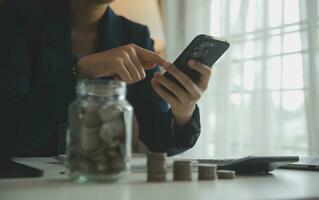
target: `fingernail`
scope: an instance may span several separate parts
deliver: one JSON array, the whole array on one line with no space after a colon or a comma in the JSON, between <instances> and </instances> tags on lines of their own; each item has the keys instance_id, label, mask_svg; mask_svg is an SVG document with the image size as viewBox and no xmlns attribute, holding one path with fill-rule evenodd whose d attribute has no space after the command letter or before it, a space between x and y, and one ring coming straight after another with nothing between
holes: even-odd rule
<instances>
[{"instance_id":1,"label":"fingernail","mask_svg":"<svg viewBox=\"0 0 319 200\"><path fill-rule=\"evenodd\" d=\"M157 81L154 77L152 80L153 83L156 83Z\"/></svg>"},{"instance_id":2,"label":"fingernail","mask_svg":"<svg viewBox=\"0 0 319 200\"><path fill-rule=\"evenodd\" d=\"M192 59L191 58L188 62L188 64L192 66L195 65L195 61Z\"/></svg>"},{"instance_id":3,"label":"fingernail","mask_svg":"<svg viewBox=\"0 0 319 200\"><path fill-rule=\"evenodd\" d=\"M147 66L148 69L151 69L155 67L156 65L156 63L149 63Z\"/></svg>"},{"instance_id":4,"label":"fingernail","mask_svg":"<svg viewBox=\"0 0 319 200\"><path fill-rule=\"evenodd\" d=\"M161 66L166 69L171 65L171 63L167 62L166 62Z\"/></svg>"}]
</instances>

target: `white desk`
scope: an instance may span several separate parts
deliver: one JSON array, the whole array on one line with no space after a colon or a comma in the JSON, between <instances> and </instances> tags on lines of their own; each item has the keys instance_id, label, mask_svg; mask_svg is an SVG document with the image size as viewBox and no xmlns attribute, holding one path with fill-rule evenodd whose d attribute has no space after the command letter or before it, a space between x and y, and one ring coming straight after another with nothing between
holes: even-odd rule
<instances>
[{"instance_id":1,"label":"white desk","mask_svg":"<svg viewBox=\"0 0 319 200\"><path fill-rule=\"evenodd\" d=\"M26 159L18 159L23 163L46 170L42 178L20 179L0 179L0 200L7 200L77 200L104 200L108 199L113 200L142 200L146 199L155 200L160 199L171 200L198 200L205 199L209 200L216 199L302 199L319 197L319 172L286 170L275 170L270 176L238 176L233 180L200 181L194 180L191 182L172 182L172 174L168 174L168 181L164 183L147 183L145 173L135 173L130 175L125 179L116 183L94 184L81 184L75 183L67 179L66 175L61 175L60 172L65 170L62 165L52 164L55 160L51 158L30 158Z\"/></svg>"}]
</instances>

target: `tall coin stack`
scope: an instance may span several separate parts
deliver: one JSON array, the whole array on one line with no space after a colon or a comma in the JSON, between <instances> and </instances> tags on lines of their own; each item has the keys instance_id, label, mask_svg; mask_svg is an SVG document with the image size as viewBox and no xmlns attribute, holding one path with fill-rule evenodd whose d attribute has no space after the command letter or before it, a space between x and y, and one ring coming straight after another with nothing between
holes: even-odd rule
<instances>
[{"instance_id":1,"label":"tall coin stack","mask_svg":"<svg viewBox=\"0 0 319 200\"><path fill-rule=\"evenodd\" d=\"M191 181L192 179L192 161L190 160L175 160L173 164L173 179L176 181Z\"/></svg>"},{"instance_id":2,"label":"tall coin stack","mask_svg":"<svg viewBox=\"0 0 319 200\"><path fill-rule=\"evenodd\" d=\"M150 182L165 182L166 180L166 153L151 153L147 154L147 169L148 167L147 176L147 181Z\"/></svg>"},{"instance_id":3,"label":"tall coin stack","mask_svg":"<svg viewBox=\"0 0 319 200\"><path fill-rule=\"evenodd\" d=\"M199 164L198 167L198 180L215 180L217 177L217 165L211 164Z\"/></svg>"}]
</instances>

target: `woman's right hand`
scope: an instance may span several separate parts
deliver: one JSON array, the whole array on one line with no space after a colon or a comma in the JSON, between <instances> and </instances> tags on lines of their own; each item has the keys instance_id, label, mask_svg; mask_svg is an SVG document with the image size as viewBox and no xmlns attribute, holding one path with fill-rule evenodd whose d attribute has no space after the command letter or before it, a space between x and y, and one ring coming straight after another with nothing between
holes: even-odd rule
<instances>
[{"instance_id":1,"label":"woman's right hand","mask_svg":"<svg viewBox=\"0 0 319 200\"><path fill-rule=\"evenodd\" d=\"M94 79L105 76L113 76L129 84L137 82L145 78L145 70L153 68L156 64L163 65L168 62L158 54L140 47L134 44L131 44L102 52L88 55L81 57L78 62L76 69L77 75L79 79Z\"/></svg>"}]
</instances>

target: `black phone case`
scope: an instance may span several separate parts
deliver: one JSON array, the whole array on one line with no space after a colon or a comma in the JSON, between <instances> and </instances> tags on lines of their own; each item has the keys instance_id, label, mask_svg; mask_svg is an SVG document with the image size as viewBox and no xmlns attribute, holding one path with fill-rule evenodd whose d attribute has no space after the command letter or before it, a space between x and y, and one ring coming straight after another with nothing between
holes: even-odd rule
<instances>
[{"instance_id":1,"label":"black phone case","mask_svg":"<svg viewBox=\"0 0 319 200\"><path fill-rule=\"evenodd\" d=\"M215 63L230 46L228 42L216 39L210 36L206 35L199 35L192 40L192 41L186 48L179 57L175 60L174 65L193 80L195 83L199 81L200 75L198 72L188 67L188 60L192 59L196 60L210 67ZM180 85L180 83L170 74L166 72L164 76L170 80Z\"/></svg>"}]
</instances>

